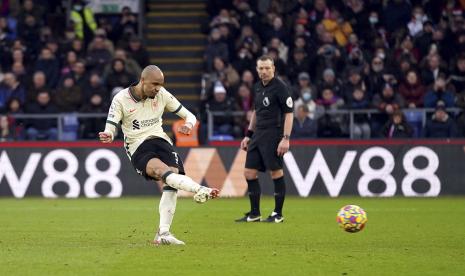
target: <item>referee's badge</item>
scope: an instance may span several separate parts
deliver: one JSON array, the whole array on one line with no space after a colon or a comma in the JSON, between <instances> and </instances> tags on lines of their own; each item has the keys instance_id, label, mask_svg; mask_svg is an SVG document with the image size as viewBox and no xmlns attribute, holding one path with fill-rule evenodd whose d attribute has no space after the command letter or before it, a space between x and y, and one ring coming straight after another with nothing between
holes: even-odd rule
<instances>
[{"instance_id":1,"label":"referee's badge","mask_svg":"<svg viewBox=\"0 0 465 276\"><path fill-rule=\"evenodd\" d=\"M263 100L263 105L265 106L269 106L270 102L268 98L269 97L265 97Z\"/></svg>"},{"instance_id":2,"label":"referee's badge","mask_svg":"<svg viewBox=\"0 0 465 276\"><path fill-rule=\"evenodd\" d=\"M293 106L293 101L291 97L288 97L286 101L287 106L290 108L294 107Z\"/></svg>"}]
</instances>

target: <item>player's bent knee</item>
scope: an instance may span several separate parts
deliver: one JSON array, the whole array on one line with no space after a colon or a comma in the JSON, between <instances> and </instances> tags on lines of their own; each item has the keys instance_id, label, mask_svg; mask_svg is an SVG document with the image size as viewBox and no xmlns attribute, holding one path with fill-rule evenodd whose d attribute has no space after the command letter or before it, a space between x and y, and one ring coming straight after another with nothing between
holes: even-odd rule
<instances>
[{"instance_id":1,"label":"player's bent knee","mask_svg":"<svg viewBox=\"0 0 465 276\"><path fill-rule=\"evenodd\" d=\"M254 169L250 169L246 168L244 171L244 175L247 180L251 180L259 178L258 177L258 171Z\"/></svg>"},{"instance_id":2,"label":"player's bent knee","mask_svg":"<svg viewBox=\"0 0 465 276\"><path fill-rule=\"evenodd\" d=\"M283 170L281 169L279 170L271 171L270 174L271 174L271 178L274 179L282 177L284 174Z\"/></svg>"},{"instance_id":3,"label":"player's bent knee","mask_svg":"<svg viewBox=\"0 0 465 276\"><path fill-rule=\"evenodd\" d=\"M157 179L161 179L164 174L168 171L171 171L170 167L169 167L161 161L159 159L153 158L155 159L151 159L147 164L146 169L147 176L148 175L153 178Z\"/></svg>"}]
</instances>

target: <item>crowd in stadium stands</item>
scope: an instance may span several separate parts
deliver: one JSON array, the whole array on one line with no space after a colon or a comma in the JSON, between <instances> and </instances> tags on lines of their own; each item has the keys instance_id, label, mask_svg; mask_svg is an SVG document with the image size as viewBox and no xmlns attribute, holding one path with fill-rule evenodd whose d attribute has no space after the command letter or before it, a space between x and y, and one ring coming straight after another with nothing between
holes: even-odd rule
<instances>
[{"instance_id":1,"label":"crowd in stadium stands","mask_svg":"<svg viewBox=\"0 0 465 276\"><path fill-rule=\"evenodd\" d=\"M208 8L210 19L203 29L209 36L205 56L205 68L206 92L202 94L202 110L244 111L246 116L237 121L227 116L214 120L214 135L221 137L240 137L244 134L253 105L252 84L256 81L255 60L262 54L271 55L275 60L276 73L292 87L292 95L295 105L294 138L334 137L347 137L351 131L348 114L327 112L337 110L377 109L379 114L354 113L353 138L389 137L465 137L465 27L464 13L465 1L437 0L324 0L236 0L232 1L208 0ZM423 126L421 108L431 108Z\"/></svg>"},{"instance_id":2,"label":"crowd in stadium stands","mask_svg":"<svg viewBox=\"0 0 465 276\"><path fill-rule=\"evenodd\" d=\"M0 140L16 140L27 139L34 140L57 139L57 119L16 119L11 115L23 113L32 114L68 113L63 120L63 139L96 139L96 134L104 128L105 118L76 118L73 112L92 113L107 113L112 94L136 81L141 71L141 67L145 67L149 61L148 54L138 36L138 20L127 6L123 8L120 15L96 17L83 0L73 0L69 13L70 25L67 21L66 1L50 0L37 1L27 0L20 1L4 0L0 6Z\"/></svg>"}]
</instances>

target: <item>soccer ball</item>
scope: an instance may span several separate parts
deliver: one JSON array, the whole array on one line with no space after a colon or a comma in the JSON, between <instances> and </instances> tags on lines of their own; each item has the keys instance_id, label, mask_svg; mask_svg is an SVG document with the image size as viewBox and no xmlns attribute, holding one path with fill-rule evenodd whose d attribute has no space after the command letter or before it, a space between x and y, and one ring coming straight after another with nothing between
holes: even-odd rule
<instances>
[{"instance_id":1,"label":"soccer ball","mask_svg":"<svg viewBox=\"0 0 465 276\"><path fill-rule=\"evenodd\" d=\"M356 205L346 205L339 210L337 214L337 221L340 227L346 232L355 233L360 231L364 228L367 221L367 215L365 211L360 207Z\"/></svg>"}]
</instances>

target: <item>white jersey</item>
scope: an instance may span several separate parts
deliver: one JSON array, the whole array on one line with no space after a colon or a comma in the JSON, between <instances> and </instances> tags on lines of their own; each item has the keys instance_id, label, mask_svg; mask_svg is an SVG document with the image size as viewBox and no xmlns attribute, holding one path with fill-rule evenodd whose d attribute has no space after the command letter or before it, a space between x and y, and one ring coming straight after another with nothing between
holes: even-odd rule
<instances>
[{"instance_id":1,"label":"white jersey","mask_svg":"<svg viewBox=\"0 0 465 276\"><path fill-rule=\"evenodd\" d=\"M107 123L105 131L108 131L115 135L117 127L121 123L121 128L124 134L124 146L129 157L131 157L142 142L150 138L159 137L164 139L171 144L173 144L170 138L164 131L162 127L162 116L165 110L175 113L181 116L179 112L183 109L182 116L187 111L195 120L195 116L185 109L177 99L170 93L166 89L162 87L153 99L148 98L144 100L138 100L130 88L123 89L114 96L109 111L107 119Z\"/></svg>"}]
</instances>

